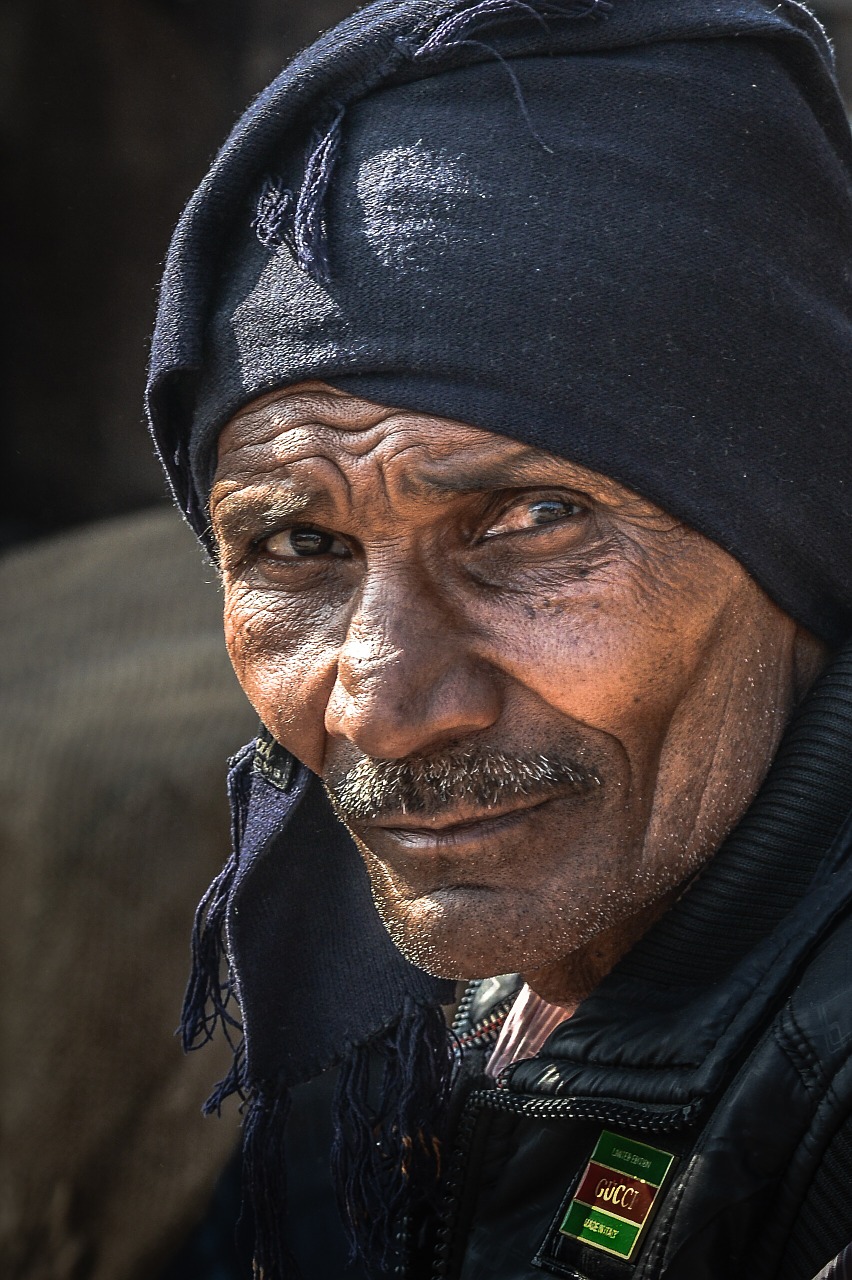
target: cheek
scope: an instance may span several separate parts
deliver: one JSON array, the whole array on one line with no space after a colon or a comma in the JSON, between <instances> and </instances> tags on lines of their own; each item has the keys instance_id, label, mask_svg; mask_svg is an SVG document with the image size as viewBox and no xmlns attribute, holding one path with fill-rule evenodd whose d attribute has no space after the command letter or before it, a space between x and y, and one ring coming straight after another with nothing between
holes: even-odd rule
<instances>
[{"instance_id":1,"label":"cheek","mask_svg":"<svg viewBox=\"0 0 852 1280\"><path fill-rule=\"evenodd\" d=\"M278 593L245 590L226 582L224 622L227 648L239 682L267 729L293 754L315 772L321 771L324 752L324 713L335 676L339 640L334 639L332 621L320 606L308 607Z\"/></svg>"},{"instance_id":2,"label":"cheek","mask_svg":"<svg viewBox=\"0 0 852 1280\"><path fill-rule=\"evenodd\" d=\"M574 722L602 731L623 744L635 769L653 764L673 713L688 682L690 670L699 659L672 617L662 627L650 622L646 611L628 598L604 603L592 596L587 600L548 600L498 625L495 618L483 624L483 633L499 636L499 649L491 659L513 678L560 714Z\"/></svg>"}]
</instances>

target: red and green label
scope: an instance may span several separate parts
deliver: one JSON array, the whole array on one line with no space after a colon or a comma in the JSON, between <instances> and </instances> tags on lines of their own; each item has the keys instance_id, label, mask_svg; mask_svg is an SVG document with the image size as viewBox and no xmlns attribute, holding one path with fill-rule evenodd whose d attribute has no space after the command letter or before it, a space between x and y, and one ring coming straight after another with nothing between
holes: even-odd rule
<instances>
[{"instance_id":1,"label":"red and green label","mask_svg":"<svg viewBox=\"0 0 852 1280\"><path fill-rule=\"evenodd\" d=\"M627 1260L631 1257L674 1159L671 1154L605 1130L598 1141L560 1228L561 1233Z\"/></svg>"}]
</instances>

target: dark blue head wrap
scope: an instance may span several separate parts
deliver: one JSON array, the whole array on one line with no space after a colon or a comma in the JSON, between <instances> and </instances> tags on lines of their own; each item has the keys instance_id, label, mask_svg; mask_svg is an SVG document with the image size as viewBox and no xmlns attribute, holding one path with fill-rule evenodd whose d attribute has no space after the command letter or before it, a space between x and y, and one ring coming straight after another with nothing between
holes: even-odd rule
<instances>
[{"instance_id":1,"label":"dark blue head wrap","mask_svg":"<svg viewBox=\"0 0 852 1280\"><path fill-rule=\"evenodd\" d=\"M784 610L832 644L849 634L852 612L852 524L848 379L852 358L852 146L823 34L799 3L766 6L757 0L615 0L614 4L496 1L470 6L409 0L366 8L306 52L258 99L231 136L180 222L167 263L151 368L149 411L181 504L203 530L217 433L234 411L269 388L317 377L379 402L454 418L548 449L620 480L715 540L740 560Z\"/></svg>"},{"instance_id":2,"label":"dark blue head wrap","mask_svg":"<svg viewBox=\"0 0 852 1280\"><path fill-rule=\"evenodd\" d=\"M801 3L734 0L379 0L328 34L284 71L239 122L180 220L165 268L147 398L152 429L176 497L199 535L208 540L207 506L218 432L236 410L270 389L314 377L377 402L456 419L530 443L614 477L710 537L741 561L782 609L833 645L849 634L852 617L852 474L848 383L852 357L852 146L823 31ZM286 1087L354 1054L379 1030L391 1036L391 1060L413 1080L414 1042L394 1023L404 1005L426 1036L428 1006L448 991L399 957L377 922L358 857L302 769L291 777L268 742L235 769L238 854L205 901L196 939L198 965L187 1008L187 1039L205 1037L216 1013L229 1025L217 972L219 931L227 920L232 977L239 989L248 1048L230 1081L255 1097L247 1128L256 1199L269 1204L276 1196L264 1174ZM389 1107L386 1131L400 1133L410 1121ZM421 1093L443 1087L421 1064ZM309 796L289 828L284 825L303 791ZM385 1182L384 1200L396 1204L398 1187ZM265 1245L267 1273L281 1259Z\"/></svg>"}]
</instances>

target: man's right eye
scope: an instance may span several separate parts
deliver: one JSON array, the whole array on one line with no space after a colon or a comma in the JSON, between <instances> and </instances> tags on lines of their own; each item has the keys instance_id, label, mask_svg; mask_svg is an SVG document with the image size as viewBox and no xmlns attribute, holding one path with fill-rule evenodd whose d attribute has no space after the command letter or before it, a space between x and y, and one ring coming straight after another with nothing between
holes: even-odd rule
<instances>
[{"instance_id":1,"label":"man's right eye","mask_svg":"<svg viewBox=\"0 0 852 1280\"><path fill-rule=\"evenodd\" d=\"M259 545L261 551L273 558L282 560L330 555L341 557L349 557L349 548L331 533L308 526L296 526L273 534L263 540Z\"/></svg>"}]
</instances>

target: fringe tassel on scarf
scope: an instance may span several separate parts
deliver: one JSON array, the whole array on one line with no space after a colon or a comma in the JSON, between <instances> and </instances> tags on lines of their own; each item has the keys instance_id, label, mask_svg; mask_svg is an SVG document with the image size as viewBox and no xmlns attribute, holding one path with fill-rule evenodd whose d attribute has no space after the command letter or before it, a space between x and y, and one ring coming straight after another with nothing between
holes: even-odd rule
<instances>
[{"instance_id":1,"label":"fringe tassel on scarf","mask_svg":"<svg viewBox=\"0 0 852 1280\"><path fill-rule=\"evenodd\" d=\"M423 1007L408 999L402 1017L381 1036L362 1047L352 1050L340 1067L334 1106L335 1137L332 1152L332 1169L341 1213L350 1243L351 1258L360 1257L371 1271L387 1272L398 1259L400 1233L407 1215L434 1204L441 1174L441 1156L447 1103L453 1068L452 1038L440 1008Z\"/></svg>"},{"instance_id":2,"label":"fringe tassel on scarf","mask_svg":"<svg viewBox=\"0 0 852 1280\"><path fill-rule=\"evenodd\" d=\"M286 1155L285 1144L286 1126L291 1104L289 1092L284 1090L271 1094L260 1088L251 1098L246 1111L243 1126L243 1199L250 1209L254 1231L253 1277L257 1280L299 1280L299 1267L287 1247L285 1228L287 1204Z\"/></svg>"},{"instance_id":3,"label":"fringe tassel on scarf","mask_svg":"<svg viewBox=\"0 0 852 1280\"><path fill-rule=\"evenodd\" d=\"M365 1046L353 1048L341 1064L333 1106L334 1136L331 1161L339 1208L350 1243L350 1260L361 1259L373 1277L388 1275L400 1260L402 1231L408 1217L435 1205L440 1183L443 1132L453 1068L452 1038L440 1008L423 1007L408 999L401 1019ZM299 1267L286 1242L287 1187L286 1168L286 1126L291 1104L289 1090L265 1084L251 1088L243 1124L243 1201L254 1230L255 1249L253 1273L255 1280L299 1280ZM247 1087L238 1069L240 1088Z\"/></svg>"},{"instance_id":4,"label":"fringe tassel on scarf","mask_svg":"<svg viewBox=\"0 0 852 1280\"><path fill-rule=\"evenodd\" d=\"M224 928L228 898L237 869L236 855L232 853L220 874L214 879L200 902L195 916L191 940L191 972L184 999L179 1030L183 1047L186 1052L199 1048L211 1040L219 1023L228 1031L240 1031L240 1025L227 1008L234 997L229 978L222 978L222 967L225 959Z\"/></svg>"},{"instance_id":5,"label":"fringe tassel on scarf","mask_svg":"<svg viewBox=\"0 0 852 1280\"><path fill-rule=\"evenodd\" d=\"M230 1007L236 1000L228 968L225 944L225 923L228 901L237 871L237 853L240 843L239 816L242 810L237 792L244 783L239 765L242 756L250 751L248 747L232 760L228 784L232 816L232 852L219 875L215 878L202 898L196 911L191 938L191 971L184 999L178 1032L185 1053L196 1050L209 1042L220 1025L234 1055L231 1068L223 1080L218 1083L203 1107L204 1114L219 1113L225 1099L236 1092L244 1098L244 1043L241 1023L232 1013Z\"/></svg>"}]
</instances>

